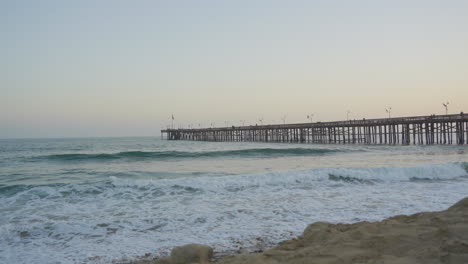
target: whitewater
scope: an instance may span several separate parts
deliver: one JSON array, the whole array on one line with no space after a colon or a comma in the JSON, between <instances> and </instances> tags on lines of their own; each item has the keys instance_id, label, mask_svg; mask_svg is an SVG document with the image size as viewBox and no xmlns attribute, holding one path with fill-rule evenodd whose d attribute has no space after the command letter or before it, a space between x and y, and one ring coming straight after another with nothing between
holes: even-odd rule
<instances>
[{"instance_id":1,"label":"whitewater","mask_svg":"<svg viewBox=\"0 0 468 264\"><path fill-rule=\"evenodd\" d=\"M250 143L167 141L153 137L133 138L23 139L0 140L0 263L100 263L123 262L148 254L157 256L166 254L175 246L191 243L202 243L212 246L218 252L254 251L300 235L308 224L318 221L348 223L360 221L373 221L400 214L442 210L468 195L468 146L377 146Z\"/></svg>"}]
</instances>

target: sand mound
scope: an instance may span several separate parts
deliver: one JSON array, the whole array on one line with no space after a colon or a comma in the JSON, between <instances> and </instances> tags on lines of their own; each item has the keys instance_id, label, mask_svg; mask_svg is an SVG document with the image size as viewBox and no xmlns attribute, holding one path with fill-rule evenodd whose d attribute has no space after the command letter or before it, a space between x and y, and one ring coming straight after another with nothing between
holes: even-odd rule
<instances>
[{"instance_id":1,"label":"sand mound","mask_svg":"<svg viewBox=\"0 0 468 264\"><path fill-rule=\"evenodd\" d=\"M468 263L468 197L444 211L438 212L419 213L409 216L396 216L380 222L362 222L351 224L333 224L322 222L315 223L308 226L300 238L283 242L275 248L262 253L230 257L223 259L218 263L227 264L296 264L315 263L319 264L338 263L404 263L412 264L417 263L429 264L434 263Z\"/></svg>"}]
</instances>

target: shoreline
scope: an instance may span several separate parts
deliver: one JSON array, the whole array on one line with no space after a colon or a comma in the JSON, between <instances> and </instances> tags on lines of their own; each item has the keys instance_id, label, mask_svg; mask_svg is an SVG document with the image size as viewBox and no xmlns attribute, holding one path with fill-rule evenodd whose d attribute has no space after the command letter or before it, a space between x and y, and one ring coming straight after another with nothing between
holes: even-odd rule
<instances>
[{"instance_id":1,"label":"shoreline","mask_svg":"<svg viewBox=\"0 0 468 264\"><path fill-rule=\"evenodd\" d=\"M334 263L446 263L468 263L468 196L445 210L434 212L423 212L410 215L399 215L375 222L358 222L350 224L335 224L324 222L318 222L310 224L301 236L281 242L275 247L257 252L247 254L232 252L213 253L205 250L193 250L193 246L210 247L195 244L176 248L172 251L171 257L161 258L156 260L144 259L136 260L129 263L138 264L176 264L189 263L248 264L283 264L315 263L319 264Z\"/></svg>"}]
</instances>

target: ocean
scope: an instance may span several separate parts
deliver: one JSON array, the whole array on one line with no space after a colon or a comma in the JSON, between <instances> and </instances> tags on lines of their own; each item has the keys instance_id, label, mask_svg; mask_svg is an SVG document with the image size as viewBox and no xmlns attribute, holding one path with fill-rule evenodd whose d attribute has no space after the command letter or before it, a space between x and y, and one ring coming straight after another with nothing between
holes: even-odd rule
<instances>
[{"instance_id":1,"label":"ocean","mask_svg":"<svg viewBox=\"0 0 468 264\"><path fill-rule=\"evenodd\" d=\"M31 139L0 139L0 263L105 263L120 262L149 254L156 256L165 255L175 246L191 243L200 243L212 246L216 252L245 252L257 250L300 235L308 224L318 221L348 223L360 221L373 221L400 214L442 210L468 195L468 146L387 146L222 142L169 141L154 137L119 138Z\"/></svg>"}]
</instances>

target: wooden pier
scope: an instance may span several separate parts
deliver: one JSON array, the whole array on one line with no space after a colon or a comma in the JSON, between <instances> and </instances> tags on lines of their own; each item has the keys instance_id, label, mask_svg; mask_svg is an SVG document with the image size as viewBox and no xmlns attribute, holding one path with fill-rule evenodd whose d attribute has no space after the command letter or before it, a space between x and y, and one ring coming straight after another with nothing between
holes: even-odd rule
<instances>
[{"instance_id":1,"label":"wooden pier","mask_svg":"<svg viewBox=\"0 0 468 264\"><path fill-rule=\"evenodd\" d=\"M214 128L170 129L161 130L163 139L176 140L211 141L254 142L278 142L301 143L332 144L386 144L391 145L430 144L456 144L460 145L468 144L468 114L461 113L453 115L438 115L373 119L352 120L346 121L267 125L221 127Z\"/></svg>"}]
</instances>

